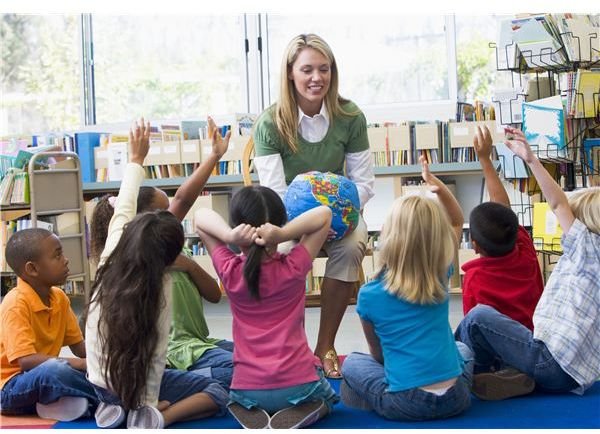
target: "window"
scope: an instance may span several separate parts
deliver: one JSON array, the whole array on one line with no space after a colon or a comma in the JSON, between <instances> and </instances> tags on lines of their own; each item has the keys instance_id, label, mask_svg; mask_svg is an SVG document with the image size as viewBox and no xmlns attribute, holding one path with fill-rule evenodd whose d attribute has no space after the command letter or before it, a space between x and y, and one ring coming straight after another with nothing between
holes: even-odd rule
<instances>
[{"instance_id":1,"label":"window","mask_svg":"<svg viewBox=\"0 0 600 434\"><path fill-rule=\"evenodd\" d=\"M447 47L444 16L295 16L267 15L268 44L268 82L271 104L278 98L280 64L285 46L295 36L301 33L316 33L330 45L338 63L340 76L340 94L362 106L449 99Z\"/></svg>"},{"instance_id":2,"label":"window","mask_svg":"<svg viewBox=\"0 0 600 434\"><path fill-rule=\"evenodd\" d=\"M80 19L78 15L29 15L1 14L0 19L0 33L2 37L2 46L0 116L0 135L43 133L51 131L76 128L80 126L81 65L80 60L80 38L79 33Z\"/></svg>"},{"instance_id":3,"label":"window","mask_svg":"<svg viewBox=\"0 0 600 434\"><path fill-rule=\"evenodd\" d=\"M497 71L495 48L489 48L489 43L497 40L499 28L499 23L502 19L511 18L507 16L490 15L478 16L456 15L456 46L458 93L458 99L462 101L470 101L479 100L491 102L495 88L512 87L510 83L510 73Z\"/></svg>"},{"instance_id":4,"label":"window","mask_svg":"<svg viewBox=\"0 0 600 434\"><path fill-rule=\"evenodd\" d=\"M94 44L96 119L98 124L130 120L142 115L154 119L203 117L209 114L222 114L245 111L246 103L245 91L244 38L243 21L241 16L98 16L94 15L92 27Z\"/></svg>"}]
</instances>

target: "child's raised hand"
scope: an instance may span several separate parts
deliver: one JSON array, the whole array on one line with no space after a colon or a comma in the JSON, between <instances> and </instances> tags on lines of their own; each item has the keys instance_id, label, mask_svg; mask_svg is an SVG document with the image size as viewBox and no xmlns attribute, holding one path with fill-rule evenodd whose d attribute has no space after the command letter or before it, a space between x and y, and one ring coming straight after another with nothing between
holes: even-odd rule
<instances>
[{"instance_id":1,"label":"child's raised hand","mask_svg":"<svg viewBox=\"0 0 600 434\"><path fill-rule=\"evenodd\" d=\"M526 139L524 133L519 129L509 127L505 127L505 132L507 139L504 143L518 156L526 162L530 163L536 158L531 149L529 144Z\"/></svg>"},{"instance_id":2,"label":"child's raised hand","mask_svg":"<svg viewBox=\"0 0 600 434\"><path fill-rule=\"evenodd\" d=\"M212 153L216 155L220 159L225 153L227 151L231 134L231 130L228 131L224 137L221 134L213 119L209 115L208 120L208 135L212 140Z\"/></svg>"},{"instance_id":3,"label":"child's raised hand","mask_svg":"<svg viewBox=\"0 0 600 434\"><path fill-rule=\"evenodd\" d=\"M148 153L149 149L150 126L149 122L144 122L143 116L138 124L137 120L134 126L130 129L129 136L129 161L137 164L142 165L144 160Z\"/></svg>"},{"instance_id":4,"label":"child's raised hand","mask_svg":"<svg viewBox=\"0 0 600 434\"><path fill-rule=\"evenodd\" d=\"M257 237L254 242L261 246L274 245L279 243L279 232L281 228L277 226L270 223L265 223L256 229Z\"/></svg>"},{"instance_id":5,"label":"child's raised hand","mask_svg":"<svg viewBox=\"0 0 600 434\"><path fill-rule=\"evenodd\" d=\"M479 160L485 159L489 159L491 154L492 148L492 139L491 134L487 126L482 127L478 126L477 131L473 139L473 144Z\"/></svg>"},{"instance_id":6,"label":"child's raised hand","mask_svg":"<svg viewBox=\"0 0 600 434\"><path fill-rule=\"evenodd\" d=\"M229 243L236 245L240 247L250 247L255 241L257 237L257 230L252 226L248 224L240 224L231 230L229 239Z\"/></svg>"},{"instance_id":7,"label":"child's raised hand","mask_svg":"<svg viewBox=\"0 0 600 434\"><path fill-rule=\"evenodd\" d=\"M439 190L439 185L441 182L437 177L430 172L429 166L427 160L422 154L419 158L419 161L422 166L422 178L430 188L430 191L437 193Z\"/></svg>"}]
</instances>

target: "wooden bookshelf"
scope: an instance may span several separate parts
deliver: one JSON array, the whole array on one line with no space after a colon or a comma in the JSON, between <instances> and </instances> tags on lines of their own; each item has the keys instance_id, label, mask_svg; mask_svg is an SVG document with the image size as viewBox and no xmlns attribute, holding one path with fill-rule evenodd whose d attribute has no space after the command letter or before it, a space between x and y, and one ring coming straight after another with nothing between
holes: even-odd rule
<instances>
[{"instance_id":1,"label":"wooden bookshelf","mask_svg":"<svg viewBox=\"0 0 600 434\"><path fill-rule=\"evenodd\" d=\"M437 175L456 175L481 173L481 167L479 162L468 162L464 163L447 163L431 164L430 167L431 172ZM375 176L388 176L395 175L407 177L420 176L421 172L421 164L410 165L375 167L374 172ZM88 196L100 195L105 193L118 191L121 181L111 181L109 182L93 182L83 183L83 193ZM208 180L206 185L208 189L215 188L229 188L243 185L242 175L213 175ZM142 185L165 189L176 189L188 178L182 177L175 178L151 179L145 179ZM258 175L252 172L251 176L253 182L258 182ZM500 166L500 161L494 161L494 165L497 170Z\"/></svg>"}]
</instances>

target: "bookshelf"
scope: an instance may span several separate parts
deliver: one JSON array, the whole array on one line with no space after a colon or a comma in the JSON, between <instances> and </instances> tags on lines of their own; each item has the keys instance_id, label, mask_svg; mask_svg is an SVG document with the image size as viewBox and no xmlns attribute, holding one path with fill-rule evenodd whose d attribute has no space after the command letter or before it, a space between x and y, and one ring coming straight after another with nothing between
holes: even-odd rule
<instances>
[{"instance_id":1,"label":"bookshelf","mask_svg":"<svg viewBox=\"0 0 600 434\"><path fill-rule=\"evenodd\" d=\"M29 161L27 171L30 189L28 205L2 207L1 216L3 228L2 253L10 235L7 231L7 225L29 216L26 227L39 227L48 228L60 238L64 253L69 260L70 275L63 289L70 296L88 296L90 288L89 268L85 224L85 212L82 187L80 161L76 152L48 151L33 154ZM14 276L14 273L3 264L2 273L4 277Z\"/></svg>"},{"instance_id":2,"label":"bookshelf","mask_svg":"<svg viewBox=\"0 0 600 434\"><path fill-rule=\"evenodd\" d=\"M532 149L549 172L566 191L593 185L600 185L600 101L600 49L597 32L580 32L595 19L586 15L570 16L563 14L529 15L528 16L505 20L498 41L488 45L495 50L496 69L510 74L513 89L497 91L495 100L497 115L503 124L521 128L528 137L528 130L548 140L537 145L530 139ZM534 178L525 176L518 180L513 177L512 181L522 200L512 204L527 216L525 224L518 212L520 222L531 229L544 279L547 279L561 253L559 232L548 232L548 227L557 225L547 223L554 215L548 215L541 191ZM545 131L535 131L536 124L528 125L527 114L536 106L548 112L554 110L556 122L545 122L545 126L559 125L562 132L553 137ZM528 29L535 23L544 37L537 38L535 44L525 40L519 29L526 25ZM503 159L503 166L508 167L511 174L516 172L515 160L511 162ZM511 178L504 169L505 178Z\"/></svg>"}]
</instances>

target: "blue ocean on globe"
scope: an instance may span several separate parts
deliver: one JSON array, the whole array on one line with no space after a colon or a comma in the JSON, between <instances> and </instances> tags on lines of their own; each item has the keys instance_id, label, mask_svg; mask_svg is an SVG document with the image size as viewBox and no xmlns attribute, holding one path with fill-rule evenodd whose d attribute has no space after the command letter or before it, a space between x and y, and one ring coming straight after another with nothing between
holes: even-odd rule
<instances>
[{"instance_id":1,"label":"blue ocean on globe","mask_svg":"<svg viewBox=\"0 0 600 434\"><path fill-rule=\"evenodd\" d=\"M332 222L331 227L334 233L328 239L342 239L353 231L357 226L359 221L360 203L358 192L355 183L343 176L328 172L324 173L313 171L297 175L290 184L284 197L284 201L289 221L311 209L323 205L328 206L332 211Z\"/></svg>"}]
</instances>

